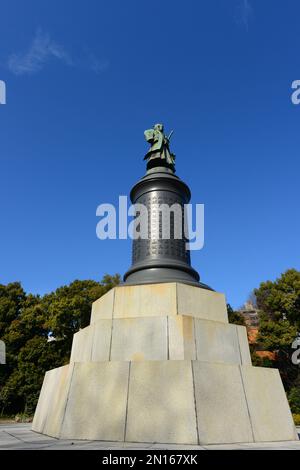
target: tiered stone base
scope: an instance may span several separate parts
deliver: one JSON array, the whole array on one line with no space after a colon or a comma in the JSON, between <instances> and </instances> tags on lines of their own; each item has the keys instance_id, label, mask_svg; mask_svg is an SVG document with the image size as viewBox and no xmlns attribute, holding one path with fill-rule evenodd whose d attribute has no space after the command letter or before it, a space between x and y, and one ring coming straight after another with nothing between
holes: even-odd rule
<instances>
[{"instance_id":1,"label":"tiered stone base","mask_svg":"<svg viewBox=\"0 0 300 470\"><path fill-rule=\"evenodd\" d=\"M293 440L298 439L278 370L252 367L245 327L228 324L225 297L221 294L183 284L171 283L140 286L121 286L113 289L93 304L91 325L74 335L70 364L46 373L32 427L34 431L59 438L137 442L154 442L184 444L203 444Z\"/></svg>"}]
</instances>

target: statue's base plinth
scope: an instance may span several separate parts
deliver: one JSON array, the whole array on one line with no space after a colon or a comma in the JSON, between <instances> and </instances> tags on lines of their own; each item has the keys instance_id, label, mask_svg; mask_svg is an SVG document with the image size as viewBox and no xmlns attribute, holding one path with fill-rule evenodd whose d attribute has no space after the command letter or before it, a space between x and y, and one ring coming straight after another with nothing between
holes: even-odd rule
<instances>
[{"instance_id":1,"label":"statue's base plinth","mask_svg":"<svg viewBox=\"0 0 300 470\"><path fill-rule=\"evenodd\" d=\"M34 431L58 438L137 442L189 444L208 444L294 440L298 439L278 370L252 367L245 327L228 324L225 298L222 294L180 283L159 284L115 287L92 305L91 325L74 335L70 364L47 372L41 392L32 427Z\"/></svg>"}]
</instances>

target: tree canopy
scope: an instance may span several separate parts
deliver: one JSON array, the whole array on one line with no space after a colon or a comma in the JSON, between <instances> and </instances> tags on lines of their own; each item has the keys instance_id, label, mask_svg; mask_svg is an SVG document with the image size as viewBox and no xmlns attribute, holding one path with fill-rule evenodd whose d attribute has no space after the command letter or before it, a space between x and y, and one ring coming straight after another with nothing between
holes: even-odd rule
<instances>
[{"instance_id":1,"label":"tree canopy","mask_svg":"<svg viewBox=\"0 0 300 470\"><path fill-rule=\"evenodd\" d=\"M260 288L254 290L258 308L270 320L277 321L286 319L293 325L300 329L300 272L295 269L289 269L273 282L271 281L262 282L259 287Z\"/></svg>"},{"instance_id":2,"label":"tree canopy","mask_svg":"<svg viewBox=\"0 0 300 470\"><path fill-rule=\"evenodd\" d=\"M246 326L245 325L245 320L243 316L239 311L235 311L231 306L230 304L227 304L227 309L228 319L229 323Z\"/></svg>"},{"instance_id":3,"label":"tree canopy","mask_svg":"<svg viewBox=\"0 0 300 470\"><path fill-rule=\"evenodd\" d=\"M45 372L48 370L68 363L71 349L73 334L89 324L92 303L120 282L120 275L105 275L101 282L89 280L76 280L70 284L59 288L55 291L42 297L38 295L26 294L19 281L5 286L0 284L0 339L6 343L6 365L0 367L0 413L10 414L20 412L33 413L36 405ZM54 340L47 341L50 334Z\"/></svg>"},{"instance_id":4,"label":"tree canopy","mask_svg":"<svg viewBox=\"0 0 300 470\"><path fill-rule=\"evenodd\" d=\"M260 321L259 334L257 340L263 349L276 352L276 360L271 364L279 369L285 388L290 393L294 403L293 408L296 409L296 403L300 403L295 398L300 393L299 366L293 364L291 360L292 350L292 344L296 337L300 329L300 272L294 269L289 269L274 281L270 281L262 282L258 288L254 290L258 307L260 314ZM295 412L300 413L300 407Z\"/></svg>"}]
</instances>

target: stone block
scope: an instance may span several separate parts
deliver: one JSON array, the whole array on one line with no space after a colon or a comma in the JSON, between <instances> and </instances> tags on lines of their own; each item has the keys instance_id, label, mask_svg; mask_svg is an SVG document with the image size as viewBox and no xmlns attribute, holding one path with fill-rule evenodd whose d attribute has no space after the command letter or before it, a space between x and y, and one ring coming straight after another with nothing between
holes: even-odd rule
<instances>
[{"instance_id":1,"label":"stone block","mask_svg":"<svg viewBox=\"0 0 300 470\"><path fill-rule=\"evenodd\" d=\"M253 442L253 435L246 402L240 371L238 365L218 364L192 361L193 371L199 439L200 445L207 444L249 442Z\"/></svg>"},{"instance_id":2,"label":"stone block","mask_svg":"<svg viewBox=\"0 0 300 470\"><path fill-rule=\"evenodd\" d=\"M109 360L115 361L166 360L195 360L215 362L232 363L250 365L251 361L246 331L244 327L214 321L197 319L190 316L172 315L170 316L146 317L105 319L99 320L88 327L80 331L74 335L71 357L72 362L104 361Z\"/></svg>"},{"instance_id":3,"label":"stone block","mask_svg":"<svg viewBox=\"0 0 300 470\"><path fill-rule=\"evenodd\" d=\"M168 344L167 317L144 317L140 318L113 319L111 354L110 360L115 361L168 360Z\"/></svg>"},{"instance_id":4,"label":"stone block","mask_svg":"<svg viewBox=\"0 0 300 470\"><path fill-rule=\"evenodd\" d=\"M110 290L105 294L94 302L93 302L92 306L91 319L91 323L93 323L99 319L107 319L112 318L113 314L114 299L116 288L114 288Z\"/></svg>"},{"instance_id":5,"label":"stone block","mask_svg":"<svg viewBox=\"0 0 300 470\"><path fill-rule=\"evenodd\" d=\"M39 433L42 433L45 426L46 421L49 408L49 399L47 399L47 396L51 396L51 388L54 389L55 381L51 382L51 378L54 377L55 372L51 371L47 371L44 377L43 384L40 393L39 398L35 412L33 421L32 426L32 430Z\"/></svg>"},{"instance_id":6,"label":"stone block","mask_svg":"<svg viewBox=\"0 0 300 470\"><path fill-rule=\"evenodd\" d=\"M58 438L115 441L172 443L194 445L216 444L294 440L298 439L292 417L279 375L277 370L230 364L183 360L165 360L167 361L106 362L89 362L75 363L47 372L40 396L32 427L34 431Z\"/></svg>"},{"instance_id":7,"label":"stone block","mask_svg":"<svg viewBox=\"0 0 300 470\"><path fill-rule=\"evenodd\" d=\"M159 284L117 287L115 295L114 311L113 314L114 318L122 318L146 316L164 316L176 314L176 284L174 283Z\"/></svg>"},{"instance_id":8,"label":"stone block","mask_svg":"<svg viewBox=\"0 0 300 470\"><path fill-rule=\"evenodd\" d=\"M246 327L238 325L236 325L236 327L238 338L240 352L241 358L241 364L244 365L250 365L250 367L252 363L251 358L249 345Z\"/></svg>"},{"instance_id":9,"label":"stone block","mask_svg":"<svg viewBox=\"0 0 300 470\"><path fill-rule=\"evenodd\" d=\"M115 441L124 441L128 384L129 362L91 362L89 363L76 363L74 369L61 435L62 438L69 439L104 440Z\"/></svg>"},{"instance_id":10,"label":"stone block","mask_svg":"<svg viewBox=\"0 0 300 470\"><path fill-rule=\"evenodd\" d=\"M157 284L130 286L125 285L114 288L95 302L92 307L91 325L100 319L141 317L158 316L187 315L205 319L228 323L225 295L205 289L180 283L161 283Z\"/></svg>"},{"instance_id":11,"label":"stone block","mask_svg":"<svg viewBox=\"0 0 300 470\"><path fill-rule=\"evenodd\" d=\"M216 362L239 364L241 360L238 338L236 327L236 325L227 324L213 321L202 320L195 318L194 320L195 326L196 348L197 360L201 361Z\"/></svg>"},{"instance_id":12,"label":"stone block","mask_svg":"<svg viewBox=\"0 0 300 470\"><path fill-rule=\"evenodd\" d=\"M92 357L92 350L94 335L94 329L91 325L74 334L71 352L71 356L70 360L71 362L86 361L90 361Z\"/></svg>"},{"instance_id":13,"label":"stone block","mask_svg":"<svg viewBox=\"0 0 300 470\"><path fill-rule=\"evenodd\" d=\"M46 376L40 396L33 423L32 428L35 431L40 432L53 437L60 437L60 432L65 410L69 390L73 369L73 363L47 372Z\"/></svg>"},{"instance_id":14,"label":"stone block","mask_svg":"<svg viewBox=\"0 0 300 470\"><path fill-rule=\"evenodd\" d=\"M177 315L178 316L168 316L168 326L169 334L168 332L169 346L169 360L180 360L184 359L187 360L196 359L196 345L195 340L194 321L193 317Z\"/></svg>"},{"instance_id":15,"label":"stone block","mask_svg":"<svg viewBox=\"0 0 300 470\"><path fill-rule=\"evenodd\" d=\"M298 437L285 393L278 370L274 369L257 367L242 366L241 371L252 425L255 442L273 441L298 440Z\"/></svg>"},{"instance_id":16,"label":"stone block","mask_svg":"<svg viewBox=\"0 0 300 470\"><path fill-rule=\"evenodd\" d=\"M199 288L185 284L179 283L177 285L177 314L182 315L190 315L202 319L212 320L221 322L228 323L227 308L225 296L221 293L215 292L205 289Z\"/></svg>"},{"instance_id":17,"label":"stone block","mask_svg":"<svg viewBox=\"0 0 300 470\"><path fill-rule=\"evenodd\" d=\"M111 343L112 327L112 319L107 319L105 320L99 320L94 324L90 326L94 329L92 352L91 360L94 362L107 361L109 360Z\"/></svg>"},{"instance_id":18,"label":"stone block","mask_svg":"<svg viewBox=\"0 0 300 470\"><path fill-rule=\"evenodd\" d=\"M131 363L128 403L128 411L125 440L135 442L149 442L194 444L198 443L197 434L191 361L150 361L148 362L135 362Z\"/></svg>"}]
</instances>

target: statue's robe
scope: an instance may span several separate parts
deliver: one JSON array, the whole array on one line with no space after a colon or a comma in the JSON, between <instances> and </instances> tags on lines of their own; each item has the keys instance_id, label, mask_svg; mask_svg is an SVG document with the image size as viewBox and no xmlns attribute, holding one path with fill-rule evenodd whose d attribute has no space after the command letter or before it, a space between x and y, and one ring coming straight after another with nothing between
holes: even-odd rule
<instances>
[{"instance_id":1,"label":"statue's robe","mask_svg":"<svg viewBox=\"0 0 300 470\"><path fill-rule=\"evenodd\" d=\"M149 129L144 132L145 137L147 141L151 144L151 147L143 159L148 159L148 161L153 160L159 158L166 161L168 164L173 165L174 161L170 152L169 147L168 141L165 136L161 131L153 129Z\"/></svg>"},{"instance_id":2,"label":"statue's robe","mask_svg":"<svg viewBox=\"0 0 300 470\"><path fill-rule=\"evenodd\" d=\"M159 158L162 151L164 140L164 134L160 131L153 129L149 129L144 132L145 137L147 141L151 144L151 147L147 153L145 157L150 159L155 158Z\"/></svg>"}]
</instances>

